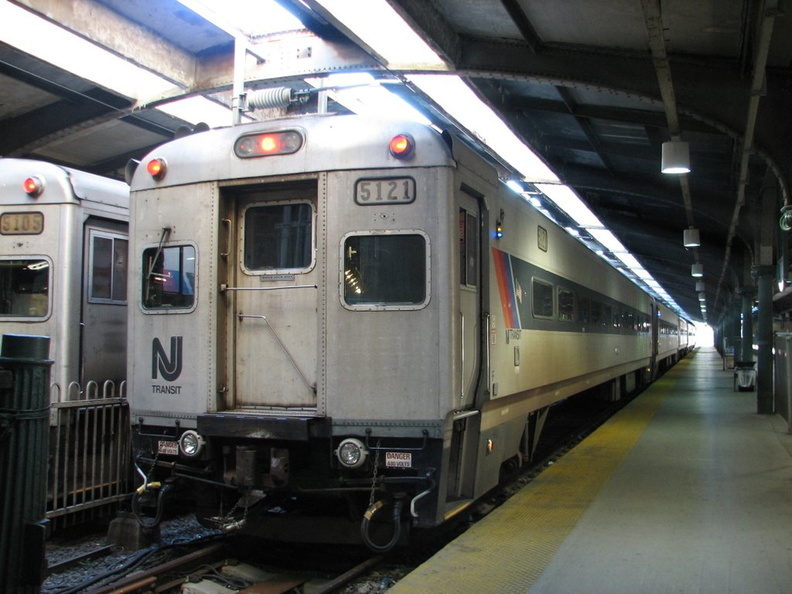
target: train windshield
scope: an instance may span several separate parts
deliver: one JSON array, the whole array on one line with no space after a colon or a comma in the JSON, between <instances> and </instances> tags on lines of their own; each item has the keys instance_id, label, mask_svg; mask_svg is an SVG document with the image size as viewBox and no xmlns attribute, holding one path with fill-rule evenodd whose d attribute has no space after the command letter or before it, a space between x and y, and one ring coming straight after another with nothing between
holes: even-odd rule
<instances>
[{"instance_id":1,"label":"train windshield","mask_svg":"<svg viewBox=\"0 0 792 594\"><path fill-rule=\"evenodd\" d=\"M12 260L0 260L0 316L9 317L46 317L48 313L49 303L50 266L48 261L41 259L16 259Z\"/></svg>"},{"instance_id":2,"label":"train windshield","mask_svg":"<svg viewBox=\"0 0 792 594\"><path fill-rule=\"evenodd\" d=\"M162 248L149 248L143 251L143 292L142 299L143 307L147 309L170 309L174 308L189 309L195 304L195 247L188 245L182 246L170 246Z\"/></svg>"},{"instance_id":3,"label":"train windshield","mask_svg":"<svg viewBox=\"0 0 792 594\"><path fill-rule=\"evenodd\" d=\"M427 243L424 235L414 234L399 234L395 235L356 235L348 237L344 244L344 301L349 306L379 306L385 308L396 306L423 306L427 300Z\"/></svg>"}]
</instances>

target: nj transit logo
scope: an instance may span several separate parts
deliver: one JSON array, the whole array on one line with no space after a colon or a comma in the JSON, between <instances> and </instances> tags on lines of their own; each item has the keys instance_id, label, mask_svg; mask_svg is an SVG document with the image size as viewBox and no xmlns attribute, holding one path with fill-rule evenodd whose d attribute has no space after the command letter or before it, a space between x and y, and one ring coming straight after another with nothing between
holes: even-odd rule
<instances>
[{"instance_id":1,"label":"nj transit logo","mask_svg":"<svg viewBox=\"0 0 792 594\"><path fill-rule=\"evenodd\" d=\"M170 339L170 354L168 355L162 345L158 338L154 338L152 344L152 379L158 379L158 372L164 381L175 381L180 375L182 370L183 350L183 336L172 336Z\"/></svg>"}]
</instances>

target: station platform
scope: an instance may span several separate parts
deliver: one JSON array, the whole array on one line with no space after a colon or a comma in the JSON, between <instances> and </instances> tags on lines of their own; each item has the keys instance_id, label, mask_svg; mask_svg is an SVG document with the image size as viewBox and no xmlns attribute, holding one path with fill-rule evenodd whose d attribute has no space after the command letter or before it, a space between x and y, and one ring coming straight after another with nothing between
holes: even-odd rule
<instances>
[{"instance_id":1,"label":"station platform","mask_svg":"<svg viewBox=\"0 0 792 594\"><path fill-rule=\"evenodd\" d=\"M671 369L632 402L514 496L392 587L388 593L652 594L686 593L699 594L763 594L792 592L792 440L786 421L775 415L758 415L755 391L735 391L732 370L724 371L720 356L711 348L699 348Z\"/></svg>"}]
</instances>

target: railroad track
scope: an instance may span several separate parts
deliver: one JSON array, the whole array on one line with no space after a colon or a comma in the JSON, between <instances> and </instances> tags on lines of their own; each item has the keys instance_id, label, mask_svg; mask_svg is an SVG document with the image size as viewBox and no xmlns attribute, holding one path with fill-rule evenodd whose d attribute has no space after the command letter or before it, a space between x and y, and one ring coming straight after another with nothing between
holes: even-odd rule
<instances>
[{"instance_id":1,"label":"railroad track","mask_svg":"<svg viewBox=\"0 0 792 594\"><path fill-rule=\"evenodd\" d=\"M308 587L313 594L329 594L335 592L359 576L371 571L383 561L383 556L369 556L351 566L351 562L339 569L340 562L330 571L274 570L265 559L240 559L230 538L197 547L184 543L171 547L153 548L136 555L116 569L110 579L107 572L74 587L57 591L61 594L98 594L211 593L284 594ZM52 567L50 573L56 573L76 564L87 562L108 551L104 548ZM150 560L157 557L162 560L153 564Z\"/></svg>"}]
</instances>

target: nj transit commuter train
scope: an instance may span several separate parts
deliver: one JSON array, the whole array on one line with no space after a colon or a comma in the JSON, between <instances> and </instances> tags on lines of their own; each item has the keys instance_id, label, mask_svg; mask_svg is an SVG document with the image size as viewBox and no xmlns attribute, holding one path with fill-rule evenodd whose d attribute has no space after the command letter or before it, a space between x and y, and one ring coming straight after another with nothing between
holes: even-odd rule
<instances>
[{"instance_id":1,"label":"nj transit commuter train","mask_svg":"<svg viewBox=\"0 0 792 594\"><path fill-rule=\"evenodd\" d=\"M169 142L150 153L132 177L130 312L129 393L138 470L144 478L134 506L143 519L164 498L161 491L186 483L197 500L199 516L224 528L240 526L270 539L361 540L373 550L386 550L407 539L408 528L431 528L460 513L497 484L503 469L515 469L531 457L550 405L598 385L613 397L651 381L655 372L680 357L678 317L499 182L495 169L455 138L421 125L345 115L310 115L203 132ZM324 530L334 514L353 530Z\"/></svg>"},{"instance_id":2,"label":"nj transit commuter train","mask_svg":"<svg viewBox=\"0 0 792 594\"><path fill-rule=\"evenodd\" d=\"M126 375L126 301L129 186L123 182L37 160L2 158L0 162L0 333L50 336L52 402L85 398L85 387L91 383L97 392L107 389L110 381L116 396Z\"/></svg>"}]
</instances>

